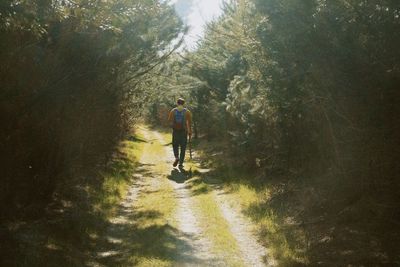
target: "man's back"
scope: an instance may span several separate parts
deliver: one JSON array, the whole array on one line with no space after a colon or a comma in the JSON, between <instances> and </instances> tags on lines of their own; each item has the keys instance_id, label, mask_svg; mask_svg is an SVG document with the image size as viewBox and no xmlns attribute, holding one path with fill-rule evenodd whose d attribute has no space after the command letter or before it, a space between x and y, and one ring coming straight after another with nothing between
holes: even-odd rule
<instances>
[{"instance_id":1,"label":"man's back","mask_svg":"<svg viewBox=\"0 0 400 267\"><path fill-rule=\"evenodd\" d=\"M169 113L168 120L174 129L180 130L181 129L190 130L191 123L192 119L192 115L190 111L186 108L182 108L181 111L178 107L174 107Z\"/></svg>"}]
</instances>

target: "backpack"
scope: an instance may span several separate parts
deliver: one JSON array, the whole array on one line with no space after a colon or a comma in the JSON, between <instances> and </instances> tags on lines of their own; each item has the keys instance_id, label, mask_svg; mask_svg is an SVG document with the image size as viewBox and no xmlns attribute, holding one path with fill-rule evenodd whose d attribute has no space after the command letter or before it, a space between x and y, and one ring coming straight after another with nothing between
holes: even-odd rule
<instances>
[{"instance_id":1,"label":"backpack","mask_svg":"<svg viewBox=\"0 0 400 267\"><path fill-rule=\"evenodd\" d=\"M175 109L174 112L174 118L173 125L173 129L178 130L184 130L186 128L185 121L185 117L186 109L184 109L181 111L180 111L177 109Z\"/></svg>"}]
</instances>

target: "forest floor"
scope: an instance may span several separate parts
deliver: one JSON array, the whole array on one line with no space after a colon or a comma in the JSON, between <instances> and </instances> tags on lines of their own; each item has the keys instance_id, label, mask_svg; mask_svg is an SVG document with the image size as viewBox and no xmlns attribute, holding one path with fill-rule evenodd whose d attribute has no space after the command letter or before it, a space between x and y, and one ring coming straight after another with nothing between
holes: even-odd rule
<instances>
[{"instance_id":1,"label":"forest floor","mask_svg":"<svg viewBox=\"0 0 400 267\"><path fill-rule=\"evenodd\" d=\"M80 187L70 193L75 205L63 200L64 206L55 205L44 219L10 225L8 235L0 230L0 266L216 266L400 266L400 260L398 223L394 223L379 214L372 201L365 197L350 203L338 200L346 199L346 192L329 199L317 182L311 179L290 179L284 175L264 174L244 168L224 151L224 144L200 138L194 141L195 152L192 159L186 157L185 172L172 167L173 156L170 133L141 125L129 139L122 142L108 169L101 173L105 181L99 187L84 195Z\"/></svg>"},{"instance_id":2,"label":"forest floor","mask_svg":"<svg viewBox=\"0 0 400 267\"><path fill-rule=\"evenodd\" d=\"M91 266L268 266L277 265L271 257L269 251L258 242L255 232L256 227L241 212L238 204L233 195L223 189L220 181L207 177L208 169L202 169L198 163L188 159L184 171L179 170L172 167L173 157L169 134L142 126L137 133L143 143L141 155L139 162L140 166L136 174L125 198L119 207L115 217L110 218L107 233L99 240Z\"/></svg>"}]
</instances>

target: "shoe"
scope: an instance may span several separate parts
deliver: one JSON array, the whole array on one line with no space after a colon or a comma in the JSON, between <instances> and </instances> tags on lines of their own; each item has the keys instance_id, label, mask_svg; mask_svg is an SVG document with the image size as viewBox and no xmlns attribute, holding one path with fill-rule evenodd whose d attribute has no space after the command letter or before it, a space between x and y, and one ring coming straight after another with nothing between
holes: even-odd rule
<instances>
[{"instance_id":1,"label":"shoe","mask_svg":"<svg viewBox=\"0 0 400 267\"><path fill-rule=\"evenodd\" d=\"M174 164L173 162L173 167L176 167L178 165L179 159L175 159Z\"/></svg>"},{"instance_id":2,"label":"shoe","mask_svg":"<svg viewBox=\"0 0 400 267\"><path fill-rule=\"evenodd\" d=\"M184 167L183 164L179 164L178 168L181 169L185 168Z\"/></svg>"}]
</instances>

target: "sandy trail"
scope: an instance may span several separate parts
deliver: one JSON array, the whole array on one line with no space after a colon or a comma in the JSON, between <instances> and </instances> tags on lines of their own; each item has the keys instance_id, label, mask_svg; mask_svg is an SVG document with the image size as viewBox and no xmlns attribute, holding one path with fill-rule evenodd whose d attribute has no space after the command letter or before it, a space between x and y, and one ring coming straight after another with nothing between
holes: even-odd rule
<instances>
[{"instance_id":1,"label":"sandy trail","mask_svg":"<svg viewBox=\"0 0 400 267\"><path fill-rule=\"evenodd\" d=\"M147 141L140 160L143 169L152 171L145 174L137 174L130 188L126 197L121 204L115 218L111 219L109 229L106 237L109 246L97 252L96 258L101 259L109 257L127 257L129 251L121 249L121 242L127 242L119 238L129 234L119 226L133 224L131 215L134 211L134 202L141 197L141 193L156 190L160 187L162 179L167 179L173 190L173 195L177 203L175 222L170 222L179 230L175 232L177 250L173 256L174 260L173 266L229 266L220 255L213 251L213 244L200 223L202 215L193 208L195 204L188 182L187 174L181 172L171 166L174 159L171 145L165 146L167 142L161 133L143 127L142 131ZM253 226L249 220L242 215L235 200L218 187L211 186L213 198L217 204L221 214L229 226L230 233L234 238L240 251L238 256L246 266L276 266L275 262L268 257L268 251L258 243L253 230ZM154 150L162 150L155 159ZM105 266L94 262L88 266Z\"/></svg>"},{"instance_id":2,"label":"sandy trail","mask_svg":"<svg viewBox=\"0 0 400 267\"><path fill-rule=\"evenodd\" d=\"M193 210L193 202L190 191L187 187L186 180L186 175L175 169L171 171L171 177L175 177L170 182L174 189L176 197L178 201L178 207L176 217L179 229L183 233L182 237L188 246L184 249L185 253L178 259L180 266L225 266L221 259L213 253L211 243L206 237L205 233L198 223L199 221L198 214L195 214ZM171 169L171 166L174 159L171 146L165 147L165 154L166 164L168 165L167 169ZM162 135L156 132L153 132L155 139L159 140L163 143L166 143ZM194 254L200 260L196 262L189 262L185 259L189 257Z\"/></svg>"}]
</instances>

